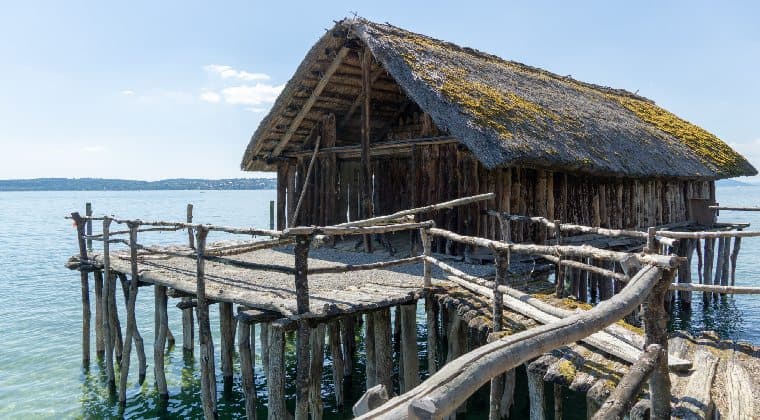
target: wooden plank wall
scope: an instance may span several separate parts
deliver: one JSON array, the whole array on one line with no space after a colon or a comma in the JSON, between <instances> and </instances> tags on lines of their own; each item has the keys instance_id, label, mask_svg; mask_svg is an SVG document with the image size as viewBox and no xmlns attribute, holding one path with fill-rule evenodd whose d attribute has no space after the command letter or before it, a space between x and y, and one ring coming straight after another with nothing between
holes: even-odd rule
<instances>
[{"instance_id":1,"label":"wooden plank wall","mask_svg":"<svg viewBox=\"0 0 760 420\"><path fill-rule=\"evenodd\" d=\"M396 157L372 158L374 211L376 215L486 192L495 192L496 196L492 201L424 215L420 218L434 220L437 226L465 234L495 239L501 239L498 223L484 212L489 208L521 215L540 216L583 225L630 229L686 221L689 217L688 200L692 198L715 199L713 182L657 179L646 180L627 178L579 175L517 167L488 170L463 146L455 144L415 146L411 153ZM332 156L317 158L298 221L299 225L327 225L360 218L359 160L337 160ZM511 238L516 241L543 241L547 233L528 223L512 223ZM290 176L291 183L280 183L301 192L292 180L302 180L309 158L290 167L298 173ZM460 254L462 249L440 240L433 243L434 251ZM277 194L288 198L287 208L291 209L291 198L297 201L298 194Z\"/></svg>"}]
</instances>

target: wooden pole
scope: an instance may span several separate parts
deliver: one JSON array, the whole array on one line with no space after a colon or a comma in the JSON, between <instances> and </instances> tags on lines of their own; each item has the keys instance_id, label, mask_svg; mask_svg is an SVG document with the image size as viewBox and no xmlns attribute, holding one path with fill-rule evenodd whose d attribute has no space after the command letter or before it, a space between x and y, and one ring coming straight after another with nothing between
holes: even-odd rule
<instances>
[{"instance_id":1,"label":"wooden pole","mask_svg":"<svg viewBox=\"0 0 760 420\"><path fill-rule=\"evenodd\" d=\"M144 345L144 341L139 331L139 329L135 322L133 337L138 360L138 384L142 385L146 377L147 367L147 363ZM127 280L126 274L118 273L124 294L125 305L127 305L130 298L129 293L131 282ZM116 309L114 308L113 312L115 313ZM139 281L138 286L139 288Z\"/></svg>"},{"instance_id":2,"label":"wooden pole","mask_svg":"<svg viewBox=\"0 0 760 420\"><path fill-rule=\"evenodd\" d=\"M366 370L366 389L368 390L376 385L377 385L377 368L376 363L377 361L375 345L375 339L376 335L375 326L375 317L373 313L365 313L365 342L366 364L365 366Z\"/></svg>"},{"instance_id":3,"label":"wooden pole","mask_svg":"<svg viewBox=\"0 0 760 420\"><path fill-rule=\"evenodd\" d=\"M736 237L734 240L734 244L733 249L731 253L730 259L731 263L730 278L730 285L733 286L735 285L735 278L736 270L738 255L741 245L741 237Z\"/></svg>"},{"instance_id":4,"label":"wooden pole","mask_svg":"<svg viewBox=\"0 0 760 420\"><path fill-rule=\"evenodd\" d=\"M311 343L311 355L309 373L309 402L312 420L321 420L323 413L323 404L321 396L321 382L324 360L325 332L325 324L319 324L313 330L310 337Z\"/></svg>"},{"instance_id":5,"label":"wooden pole","mask_svg":"<svg viewBox=\"0 0 760 420\"><path fill-rule=\"evenodd\" d=\"M288 412L285 403L285 361L284 357L285 347L285 338L284 325L277 321L273 321L269 326L269 374L267 378L268 394L268 420L287 420L292 417Z\"/></svg>"},{"instance_id":6,"label":"wooden pole","mask_svg":"<svg viewBox=\"0 0 760 420\"><path fill-rule=\"evenodd\" d=\"M310 337L310 328L306 320L299 320L298 325L296 348L297 367L296 374L296 397L295 420L308 420L309 398L309 391ZM308 273L308 257L311 238L306 235L297 235L295 249L295 283L297 310L298 314L304 314L309 312L309 293L307 271Z\"/></svg>"},{"instance_id":7,"label":"wooden pole","mask_svg":"<svg viewBox=\"0 0 760 420\"><path fill-rule=\"evenodd\" d=\"M426 293L425 303L427 332L427 342L428 372L430 376L437 371L438 349L438 330L437 307L435 296L433 296L431 290Z\"/></svg>"},{"instance_id":8,"label":"wooden pole","mask_svg":"<svg viewBox=\"0 0 760 420\"><path fill-rule=\"evenodd\" d=\"M200 362L201 372L201 397L204 415L205 419L214 419L218 417L216 405L216 387L213 340L211 333L209 314L209 302L206 296L205 283L205 252L208 229L204 226L199 226L196 230L196 245L197 257L196 268L197 286L196 290L197 304L196 311L198 319L199 329Z\"/></svg>"},{"instance_id":9,"label":"wooden pole","mask_svg":"<svg viewBox=\"0 0 760 420\"><path fill-rule=\"evenodd\" d=\"M666 298L669 286L677 271L672 269L664 272L659 282L655 285L643 306L644 310L643 318L645 334L645 346L655 344L660 345L659 360L649 380L650 394L652 405L651 414L653 419L669 419L671 411L670 401L671 397L670 381L668 367L668 347L667 326L669 315L665 308Z\"/></svg>"},{"instance_id":10,"label":"wooden pole","mask_svg":"<svg viewBox=\"0 0 760 420\"><path fill-rule=\"evenodd\" d=\"M103 284L104 279L102 270L95 270L93 276L94 288L94 292L96 300L95 309L96 354L96 356L99 360L103 359L105 351L105 345L103 325L104 324L103 311L104 307Z\"/></svg>"},{"instance_id":11,"label":"wooden pole","mask_svg":"<svg viewBox=\"0 0 760 420\"><path fill-rule=\"evenodd\" d=\"M340 319L343 348L344 374L344 385L346 389L350 389L352 385L352 376L356 351L355 333L356 327L356 318L353 316L348 316Z\"/></svg>"},{"instance_id":12,"label":"wooden pole","mask_svg":"<svg viewBox=\"0 0 760 420\"><path fill-rule=\"evenodd\" d=\"M109 392L115 391L115 383L114 362L113 358L114 352L114 340L111 327L112 321L111 309L112 289L113 283L110 262L110 229L111 219L106 217L103 221L103 265L104 285L101 298L103 310L102 318L103 328L103 334L105 349L105 361L104 361Z\"/></svg>"},{"instance_id":13,"label":"wooden pole","mask_svg":"<svg viewBox=\"0 0 760 420\"><path fill-rule=\"evenodd\" d=\"M650 345L637 361L621 379L619 383L612 393L593 416L593 420L622 419L628 413L635 402L638 395L643 385L657 364L661 349L658 345Z\"/></svg>"},{"instance_id":14,"label":"wooden pole","mask_svg":"<svg viewBox=\"0 0 760 420\"><path fill-rule=\"evenodd\" d=\"M93 231L92 226L92 221L90 218L93 214L92 209L92 205L90 202L86 202L86 207L85 212L87 217L86 224L86 234L88 237L86 241L87 246L87 250L92 251L92 240L90 237Z\"/></svg>"},{"instance_id":15,"label":"wooden pole","mask_svg":"<svg viewBox=\"0 0 760 420\"><path fill-rule=\"evenodd\" d=\"M385 386L389 394L393 394L393 383L392 379L393 369L392 349L391 340L391 331L390 312L389 308L384 308L374 312L375 332L375 347L376 363L377 383Z\"/></svg>"},{"instance_id":16,"label":"wooden pole","mask_svg":"<svg viewBox=\"0 0 760 420\"><path fill-rule=\"evenodd\" d=\"M510 255L509 251L499 251L493 250L496 260L496 275L493 284L492 314L493 324L493 332L497 333L502 330L503 318L503 293L499 290L499 286L505 285L510 263ZM489 419L493 420L497 420L501 418L501 410L500 406L504 389L504 375L498 375L491 379L489 410Z\"/></svg>"},{"instance_id":17,"label":"wooden pole","mask_svg":"<svg viewBox=\"0 0 760 420\"><path fill-rule=\"evenodd\" d=\"M168 391L164 367L164 360L168 327L167 300L167 290L166 286L156 285L154 292L154 300L157 316L155 328L157 332L154 347L154 372L156 383L160 398L167 400L169 396Z\"/></svg>"},{"instance_id":18,"label":"wooden pole","mask_svg":"<svg viewBox=\"0 0 760 420\"><path fill-rule=\"evenodd\" d=\"M264 372L267 377L269 377L270 343L270 323L266 322L260 323L260 327L261 355L262 363L262 367Z\"/></svg>"},{"instance_id":19,"label":"wooden pole","mask_svg":"<svg viewBox=\"0 0 760 420\"><path fill-rule=\"evenodd\" d=\"M420 229L421 240L423 245L423 254L427 257L432 257L432 239L430 235L426 229ZM426 259L423 264L423 273L424 287L428 288L431 287L432 283L431 277L432 273L432 267L431 263Z\"/></svg>"},{"instance_id":20,"label":"wooden pole","mask_svg":"<svg viewBox=\"0 0 760 420\"><path fill-rule=\"evenodd\" d=\"M128 225L130 232L129 236L130 250L131 280L129 284L129 290L127 302L127 324L125 342L122 357L120 369L119 401L122 407L126 405L126 391L128 374L129 372L132 343L135 333L136 327L135 306L138 288L139 278L137 260L137 230L140 226L132 221Z\"/></svg>"},{"instance_id":21,"label":"wooden pole","mask_svg":"<svg viewBox=\"0 0 760 420\"><path fill-rule=\"evenodd\" d=\"M109 284L110 288L108 300L109 312L109 330L110 328L114 349L114 359L116 364L120 366L123 352L123 337L116 304L116 276L112 273L109 280Z\"/></svg>"},{"instance_id":22,"label":"wooden pole","mask_svg":"<svg viewBox=\"0 0 760 420\"><path fill-rule=\"evenodd\" d=\"M343 354L341 349L340 328L339 321L331 321L328 325L329 344L332 361L332 371L333 377L335 398L337 407L343 407L344 403L344 388L343 377L344 371Z\"/></svg>"},{"instance_id":23,"label":"wooden pole","mask_svg":"<svg viewBox=\"0 0 760 420\"><path fill-rule=\"evenodd\" d=\"M195 239L193 230L192 226L187 228L188 238L188 246L193 249L195 248ZM193 204L188 203L186 209L186 222L190 225L193 221Z\"/></svg>"},{"instance_id":24,"label":"wooden pole","mask_svg":"<svg viewBox=\"0 0 760 420\"><path fill-rule=\"evenodd\" d=\"M82 363L85 370L89 369L90 357L90 323L91 317L89 295L89 276L87 271L80 269L82 312ZM79 213L72 213L71 216L75 223L77 231L77 238L80 254L80 261L85 262L88 260L86 245L84 237L85 233L85 224Z\"/></svg>"},{"instance_id":25,"label":"wooden pole","mask_svg":"<svg viewBox=\"0 0 760 420\"><path fill-rule=\"evenodd\" d=\"M558 260L556 264L555 275L555 295L560 299L564 298L565 286L565 269L563 268L562 261L561 257L558 257ZM560 247L562 240L561 230L560 226L561 226L560 220L555 220L555 231L556 245Z\"/></svg>"},{"instance_id":26,"label":"wooden pole","mask_svg":"<svg viewBox=\"0 0 760 420\"><path fill-rule=\"evenodd\" d=\"M531 372L526 366L528 382L529 404L530 420L545 420L546 416L545 407L545 399L543 375Z\"/></svg>"},{"instance_id":27,"label":"wooden pole","mask_svg":"<svg viewBox=\"0 0 760 420\"><path fill-rule=\"evenodd\" d=\"M194 348L194 327L193 308L188 306L182 310L183 351L191 355L192 355ZM187 228L188 238L188 248L195 249L195 238L192 226ZM190 225L193 221L193 204L188 203L186 207L186 222ZM192 301L191 297L183 297L180 301L188 303Z\"/></svg>"},{"instance_id":28,"label":"wooden pole","mask_svg":"<svg viewBox=\"0 0 760 420\"><path fill-rule=\"evenodd\" d=\"M554 396L553 394L554 404L554 420L561 420L563 416L563 389L562 385L554 383L553 386Z\"/></svg>"},{"instance_id":29,"label":"wooden pole","mask_svg":"<svg viewBox=\"0 0 760 420\"><path fill-rule=\"evenodd\" d=\"M274 230L275 228L275 202L274 200L270 200L269 205L269 226L270 230ZM280 220L284 221L284 217ZM285 226L283 222L283 229L284 227ZM283 208L283 213L284 211L284 205ZM278 198L279 196L281 194L278 194ZM278 207L278 212L279 210L279 205Z\"/></svg>"},{"instance_id":30,"label":"wooden pole","mask_svg":"<svg viewBox=\"0 0 760 420\"><path fill-rule=\"evenodd\" d=\"M219 310L220 331L221 339L221 366L225 392L232 387L233 374L234 330L233 304L229 302L219 302L218 306Z\"/></svg>"},{"instance_id":31,"label":"wooden pole","mask_svg":"<svg viewBox=\"0 0 760 420\"><path fill-rule=\"evenodd\" d=\"M419 384L419 363L417 345L416 318L417 308L416 304L402 305L400 307L401 337L400 336L403 373L401 384L400 392L403 393L413 388Z\"/></svg>"},{"instance_id":32,"label":"wooden pole","mask_svg":"<svg viewBox=\"0 0 760 420\"><path fill-rule=\"evenodd\" d=\"M247 419L252 420L256 420L256 393L254 379L254 358L251 349L251 331L254 324L248 325L241 322L238 329L238 350L240 357L240 365L242 380L242 388L245 400L245 410Z\"/></svg>"},{"instance_id":33,"label":"wooden pole","mask_svg":"<svg viewBox=\"0 0 760 420\"><path fill-rule=\"evenodd\" d=\"M365 47L362 53L361 59L362 77L362 88L363 98L361 124L361 198L363 206L363 218L369 218L373 216L372 195L372 177L370 155L370 136L371 118L370 114L371 84L370 76L372 57L371 51ZM372 244L370 235L364 235L364 246L366 252L372 252Z\"/></svg>"}]
</instances>

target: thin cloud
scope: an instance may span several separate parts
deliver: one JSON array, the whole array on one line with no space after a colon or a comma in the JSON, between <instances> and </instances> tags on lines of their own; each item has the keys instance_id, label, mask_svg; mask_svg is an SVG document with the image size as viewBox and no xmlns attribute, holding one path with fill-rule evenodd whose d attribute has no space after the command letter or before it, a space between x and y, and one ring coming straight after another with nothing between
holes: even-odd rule
<instances>
[{"instance_id":1,"label":"thin cloud","mask_svg":"<svg viewBox=\"0 0 760 420\"><path fill-rule=\"evenodd\" d=\"M226 103L235 104L257 106L265 104L270 104L274 102L284 87L284 84L275 86L263 83L258 83L254 85L243 85L225 88L221 91Z\"/></svg>"},{"instance_id":2,"label":"thin cloud","mask_svg":"<svg viewBox=\"0 0 760 420\"><path fill-rule=\"evenodd\" d=\"M203 69L209 73L217 75L223 79L234 79L244 81L257 81L268 80L271 78L268 74L262 73L253 73L241 70L234 69L233 67L225 65L218 65L212 64L203 66Z\"/></svg>"},{"instance_id":3,"label":"thin cloud","mask_svg":"<svg viewBox=\"0 0 760 420\"><path fill-rule=\"evenodd\" d=\"M220 95L216 92L209 90L204 89L200 95L200 99L206 102L215 103L217 103L221 101L221 95Z\"/></svg>"},{"instance_id":4,"label":"thin cloud","mask_svg":"<svg viewBox=\"0 0 760 420\"><path fill-rule=\"evenodd\" d=\"M131 96L135 94L136 93L132 90L128 90L122 90L121 93L122 95L127 96Z\"/></svg>"}]
</instances>

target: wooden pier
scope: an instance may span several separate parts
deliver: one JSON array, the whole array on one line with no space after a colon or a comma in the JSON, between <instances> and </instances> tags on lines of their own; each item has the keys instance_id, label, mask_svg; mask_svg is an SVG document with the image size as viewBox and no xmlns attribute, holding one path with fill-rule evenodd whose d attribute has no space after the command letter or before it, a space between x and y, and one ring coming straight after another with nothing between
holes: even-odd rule
<instances>
[{"instance_id":1,"label":"wooden pier","mask_svg":"<svg viewBox=\"0 0 760 420\"><path fill-rule=\"evenodd\" d=\"M756 232L732 230L697 231L667 226L641 231L611 230L492 212L506 234L501 241L457 234L420 219L426 212L478 203L493 197L483 194L392 214L325 227L293 227L280 230L217 226L193 223L190 205L186 222L142 221L74 214L81 251L68 265L80 271L83 302L83 364L90 366L90 272L95 288L95 328L97 357L104 360L107 384L123 406L133 349L137 354L139 383L145 379L147 365L134 304L141 287L154 286L155 301L154 373L156 390L164 399L169 397L163 362L168 339L168 298L177 299L176 307L182 311L182 349L193 351L196 339L200 348L201 398L205 418L216 418L217 360L226 386L232 386L234 353L238 351L247 418L255 418L256 399L253 373L254 325L260 323L263 367L267 381L269 419L321 418L323 397L320 391L324 354L331 354L336 406L346 404L344 388L357 357L365 357L367 394L354 406L354 415L365 418L444 418L467 409L468 398L490 382L490 418L504 418L514 402L517 367L526 367L531 419L545 419L547 407L561 419L563 392L585 392L588 418L670 418L705 418L717 412L725 418L752 418L760 415L760 405L754 404L753 393L757 391L760 349L744 343L723 342L708 334L697 338L679 333L669 340L666 331L671 292L756 293L760 290L707 283L675 283L687 258L670 253L688 239L757 237ZM296 405L292 415L285 406L285 332L296 332ZM509 239L510 222L543 224L549 233L541 244L515 243ZM492 263L478 264L432 252L432 241L452 242ZM186 245L158 246L139 243L141 232L174 231L186 236ZM416 311L417 301L424 301L427 333L427 376L421 374ZM221 355L215 355L208 310L215 303L220 313ZM124 332L115 309L117 278L122 286L128 312ZM209 242L210 234L267 236L262 240ZM372 253L345 251L345 245L359 243L366 250L365 236L378 248ZM354 331L363 323L365 354L357 355ZM393 345L399 347L398 382L393 382ZM420 241L420 254L398 246ZM87 240L103 243L102 251L89 251ZM544 383L552 383L552 401L547 401ZM101 233L93 233L93 222L103 223ZM643 330L624 321L643 321ZM729 252L725 263L736 265Z\"/></svg>"}]
</instances>

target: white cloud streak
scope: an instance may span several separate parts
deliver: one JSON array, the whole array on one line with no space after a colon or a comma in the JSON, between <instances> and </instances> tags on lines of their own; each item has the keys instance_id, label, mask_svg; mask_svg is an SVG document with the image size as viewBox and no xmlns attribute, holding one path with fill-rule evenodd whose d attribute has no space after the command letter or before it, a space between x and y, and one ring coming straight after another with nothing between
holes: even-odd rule
<instances>
[{"instance_id":1,"label":"white cloud streak","mask_svg":"<svg viewBox=\"0 0 760 420\"><path fill-rule=\"evenodd\" d=\"M208 72L216 75L224 79L232 79L244 81L254 81L269 80L270 76L264 73L253 73L235 69L232 66L211 64L203 66L203 69Z\"/></svg>"},{"instance_id":2,"label":"white cloud streak","mask_svg":"<svg viewBox=\"0 0 760 420\"><path fill-rule=\"evenodd\" d=\"M135 92L131 90L126 89L121 91L121 94L125 96L131 96L135 94Z\"/></svg>"},{"instance_id":3,"label":"white cloud streak","mask_svg":"<svg viewBox=\"0 0 760 420\"><path fill-rule=\"evenodd\" d=\"M206 102L215 103L217 103L221 101L221 95L220 95L216 92L209 90L204 89L200 95L200 99Z\"/></svg>"},{"instance_id":4,"label":"white cloud streak","mask_svg":"<svg viewBox=\"0 0 760 420\"><path fill-rule=\"evenodd\" d=\"M254 85L243 85L224 88L221 92L226 103L256 106L273 103L276 99L284 87L284 85L279 85L275 86L263 83L257 83Z\"/></svg>"}]
</instances>

